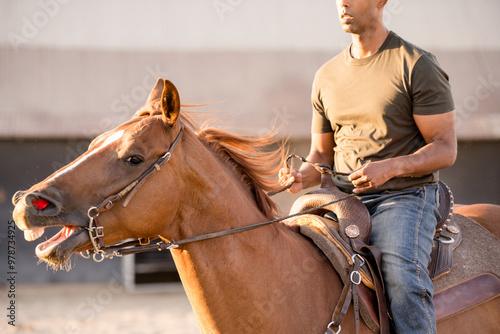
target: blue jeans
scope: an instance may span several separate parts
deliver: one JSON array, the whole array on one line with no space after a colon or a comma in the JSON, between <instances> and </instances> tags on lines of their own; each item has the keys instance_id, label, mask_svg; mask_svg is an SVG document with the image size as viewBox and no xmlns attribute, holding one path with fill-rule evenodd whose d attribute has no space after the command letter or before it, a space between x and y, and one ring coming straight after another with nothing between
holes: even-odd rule
<instances>
[{"instance_id":1,"label":"blue jeans","mask_svg":"<svg viewBox=\"0 0 500 334\"><path fill-rule=\"evenodd\" d=\"M382 252L382 269L389 307L398 334L436 333L436 324L433 300L433 284L428 274L428 268L436 224L439 217L437 209L437 185L428 185L399 191L385 191L381 193L362 196L360 198L370 212L372 225L370 244L378 246Z\"/></svg>"}]
</instances>

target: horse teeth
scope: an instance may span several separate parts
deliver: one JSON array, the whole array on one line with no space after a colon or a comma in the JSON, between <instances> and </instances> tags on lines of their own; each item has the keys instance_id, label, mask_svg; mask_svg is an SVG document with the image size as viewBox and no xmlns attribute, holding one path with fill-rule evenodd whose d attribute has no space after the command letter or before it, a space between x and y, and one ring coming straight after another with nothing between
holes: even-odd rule
<instances>
[{"instance_id":1,"label":"horse teeth","mask_svg":"<svg viewBox=\"0 0 500 334\"><path fill-rule=\"evenodd\" d=\"M65 227L65 237L67 238L72 235L72 234L74 230L74 228L72 227Z\"/></svg>"},{"instance_id":2,"label":"horse teeth","mask_svg":"<svg viewBox=\"0 0 500 334\"><path fill-rule=\"evenodd\" d=\"M30 241L28 242L33 241L37 239L43 235L44 233L44 228L42 227L43 228L39 228L32 230L28 230L24 231L24 236L25 240Z\"/></svg>"}]
</instances>

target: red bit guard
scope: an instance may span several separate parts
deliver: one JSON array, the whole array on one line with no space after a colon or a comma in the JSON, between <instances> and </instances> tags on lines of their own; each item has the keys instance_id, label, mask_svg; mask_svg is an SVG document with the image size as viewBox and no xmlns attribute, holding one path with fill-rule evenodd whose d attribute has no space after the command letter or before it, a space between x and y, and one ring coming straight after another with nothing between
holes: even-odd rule
<instances>
[{"instance_id":1,"label":"red bit guard","mask_svg":"<svg viewBox=\"0 0 500 334\"><path fill-rule=\"evenodd\" d=\"M31 203L39 210L42 210L46 208L49 203L50 202L44 199L37 199L39 200L35 200Z\"/></svg>"}]
</instances>

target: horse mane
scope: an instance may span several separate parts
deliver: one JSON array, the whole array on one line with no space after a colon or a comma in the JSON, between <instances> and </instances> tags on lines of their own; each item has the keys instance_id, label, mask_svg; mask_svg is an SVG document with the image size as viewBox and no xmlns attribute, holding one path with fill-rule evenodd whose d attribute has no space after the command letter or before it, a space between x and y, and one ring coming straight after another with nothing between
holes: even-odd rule
<instances>
[{"instance_id":1,"label":"horse mane","mask_svg":"<svg viewBox=\"0 0 500 334\"><path fill-rule=\"evenodd\" d=\"M214 123L209 121L211 114L184 110L179 115L180 120L196 134L199 140L223 162L240 177L241 181L253 196L260 211L269 219L275 218L279 211L277 204L268 196L266 192L276 190L279 186L276 177L279 170L284 164L286 149L281 139L277 137L277 132L272 130L266 134L261 136L236 134L213 127ZM155 101L138 110L134 116L159 116L161 112L159 101ZM198 105L181 105L182 108L200 106ZM203 121L203 125L199 125Z\"/></svg>"},{"instance_id":2,"label":"horse mane","mask_svg":"<svg viewBox=\"0 0 500 334\"><path fill-rule=\"evenodd\" d=\"M210 128L204 128L197 132L198 138L209 148L216 153L240 176L242 181L253 195L260 210L269 218L273 218L278 211L278 207L270 198L265 191L276 190L278 184L270 179L271 176L276 176L278 171L282 164L283 158L283 145L277 150L269 150L269 147L277 143L272 134L267 134L263 136L245 136L233 134L220 129Z\"/></svg>"}]
</instances>

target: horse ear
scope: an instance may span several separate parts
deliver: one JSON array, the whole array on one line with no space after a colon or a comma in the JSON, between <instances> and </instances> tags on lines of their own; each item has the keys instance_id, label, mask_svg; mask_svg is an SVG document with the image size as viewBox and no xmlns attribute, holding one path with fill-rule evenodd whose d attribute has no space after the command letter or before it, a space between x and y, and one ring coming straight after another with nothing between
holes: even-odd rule
<instances>
[{"instance_id":1,"label":"horse ear","mask_svg":"<svg viewBox=\"0 0 500 334\"><path fill-rule=\"evenodd\" d=\"M161 107L163 112L163 116L166 123L170 125L174 124L180 112L180 99L179 94L176 88L173 83L168 80L164 80L164 85L161 100Z\"/></svg>"},{"instance_id":2,"label":"horse ear","mask_svg":"<svg viewBox=\"0 0 500 334\"><path fill-rule=\"evenodd\" d=\"M155 86L150 93L148 98L145 104L146 105L151 102L155 100L157 100L161 98L163 89L164 87L164 81L162 78L158 78L157 82L156 82Z\"/></svg>"}]
</instances>

